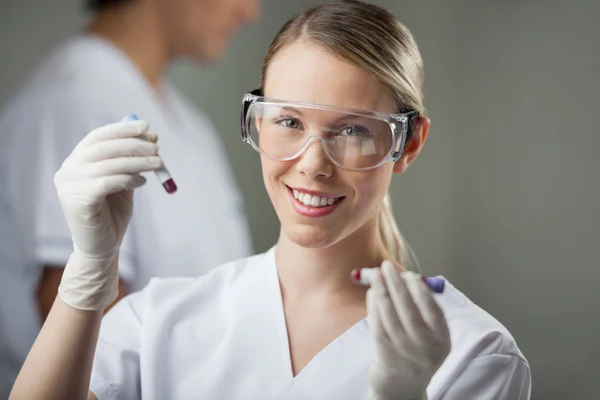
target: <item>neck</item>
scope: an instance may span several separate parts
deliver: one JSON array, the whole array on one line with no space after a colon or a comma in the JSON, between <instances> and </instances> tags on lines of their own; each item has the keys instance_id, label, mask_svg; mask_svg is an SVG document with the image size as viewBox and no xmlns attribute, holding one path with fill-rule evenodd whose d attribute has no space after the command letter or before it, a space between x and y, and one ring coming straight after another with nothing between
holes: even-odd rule
<instances>
[{"instance_id":1,"label":"neck","mask_svg":"<svg viewBox=\"0 0 600 400\"><path fill-rule=\"evenodd\" d=\"M364 302L364 295L367 288L355 284L350 280L351 272L354 268L378 267L385 259L386 252L379 236L377 223L376 219L361 228L350 236L335 244L325 248L308 248L300 246L291 241L282 229L276 248L276 261L282 293L285 299L292 301L310 298L337 298L344 302L354 299L360 299Z\"/></svg>"},{"instance_id":2,"label":"neck","mask_svg":"<svg viewBox=\"0 0 600 400\"><path fill-rule=\"evenodd\" d=\"M146 2L133 2L124 6L101 11L96 14L85 30L110 42L121 50L136 66L149 83L157 92L161 91L163 80L170 60L165 36L159 17L159 13Z\"/></svg>"}]
</instances>

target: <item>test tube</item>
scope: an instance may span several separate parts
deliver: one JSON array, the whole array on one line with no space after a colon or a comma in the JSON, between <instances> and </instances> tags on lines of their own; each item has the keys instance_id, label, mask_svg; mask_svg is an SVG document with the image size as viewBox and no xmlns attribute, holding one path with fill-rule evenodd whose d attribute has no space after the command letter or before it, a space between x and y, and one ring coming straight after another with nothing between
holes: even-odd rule
<instances>
[{"instance_id":1,"label":"test tube","mask_svg":"<svg viewBox=\"0 0 600 400\"><path fill-rule=\"evenodd\" d=\"M159 181L162 185L166 192L170 194L177 192L177 186L175 183L165 165L163 167L157 170L155 170L155 174ZM123 118L121 122L135 121L139 119L134 113Z\"/></svg>"},{"instance_id":2,"label":"test tube","mask_svg":"<svg viewBox=\"0 0 600 400\"><path fill-rule=\"evenodd\" d=\"M375 270L372 268L363 268L361 269L356 269L352 271L351 277L353 281L361 285L370 286ZM445 283L444 279L440 277L422 277L423 282L429 287L429 289L435 293L443 293L444 289Z\"/></svg>"}]
</instances>

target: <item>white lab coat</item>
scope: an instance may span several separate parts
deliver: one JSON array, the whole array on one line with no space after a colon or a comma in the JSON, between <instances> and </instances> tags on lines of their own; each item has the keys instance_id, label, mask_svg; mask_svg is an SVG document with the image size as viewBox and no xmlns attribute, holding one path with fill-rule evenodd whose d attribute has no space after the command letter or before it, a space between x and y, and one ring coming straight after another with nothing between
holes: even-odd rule
<instances>
[{"instance_id":1,"label":"white lab coat","mask_svg":"<svg viewBox=\"0 0 600 400\"><path fill-rule=\"evenodd\" d=\"M361 320L324 349L294 378L292 373L284 314L273 248L266 253L226 264L199 278L173 278L153 280L145 289L124 299L104 317L94 363L90 389L100 399L189 400L193 399L228 400L365 400L368 388L368 371L375 354L367 319ZM460 400L529 400L531 382L529 365L510 334L498 321L470 301L448 282L444 294L434 295L444 311L450 327L452 344L452 351L427 387L429 399Z\"/></svg>"},{"instance_id":2,"label":"white lab coat","mask_svg":"<svg viewBox=\"0 0 600 400\"><path fill-rule=\"evenodd\" d=\"M184 99L172 85L166 84L162 98L158 97L127 57L111 44L93 36L82 35L63 43L43 61L30 80L3 110L0 119L2 142L0 149L0 266L0 397L4 399L37 333L39 322L34 297L43 264L65 265L72 248L71 237L56 195L52 177L78 142L93 129L119 120L133 112L150 123L151 130L159 135L160 154L180 189L175 195L167 194L153 174L147 174L148 184L136 191L134 215L124 240L120 260L120 273L134 291L144 288L152 277L197 276L225 262L250 255L252 247L242 201L229 167L227 156L219 138L210 122Z\"/></svg>"}]
</instances>

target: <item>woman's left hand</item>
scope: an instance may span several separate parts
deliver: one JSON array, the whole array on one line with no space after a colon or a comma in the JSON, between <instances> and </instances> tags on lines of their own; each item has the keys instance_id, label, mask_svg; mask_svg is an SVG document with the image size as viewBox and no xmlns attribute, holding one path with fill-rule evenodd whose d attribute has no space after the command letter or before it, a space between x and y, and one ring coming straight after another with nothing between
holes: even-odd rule
<instances>
[{"instance_id":1,"label":"woman's left hand","mask_svg":"<svg viewBox=\"0 0 600 400\"><path fill-rule=\"evenodd\" d=\"M376 357L371 369L369 400L415 400L426 399L426 389L431 379L450 352L450 338L449 329L443 313L427 286L423 283L419 275L411 272L399 272L390 261L385 261L375 275L367 294L367 306L372 334L375 341Z\"/></svg>"}]
</instances>

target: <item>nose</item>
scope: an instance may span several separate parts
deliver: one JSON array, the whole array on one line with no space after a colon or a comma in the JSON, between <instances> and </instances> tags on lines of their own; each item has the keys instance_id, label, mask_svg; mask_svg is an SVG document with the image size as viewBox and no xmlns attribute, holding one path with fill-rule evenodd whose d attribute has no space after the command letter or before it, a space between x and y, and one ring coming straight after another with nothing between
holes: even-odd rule
<instances>
[{"instance_id":1,"label":"nose","mask_svg":"<svg viewBox=\"0 0 600 400\"><path fill-rule=\"evenodd\" d=\"M245 22L254 22L260 17L261 9L261 0L240 0L239 4L240 4L242 10L241 15L241 19Z\"/></svg>"},{"instance_id":2,"label":"nose","mask_svg":"<svg viewBox=\"0 0 600 400\"><path fill-rule=\"evenodd\" d=\"M333 174L334 168L332 163L325 151L323 143L319 137L311 137L304 152L299 157L299 159L296 164L296 169L300 172L311 178L328 178Z\"/></svg>"}]
</instances>

